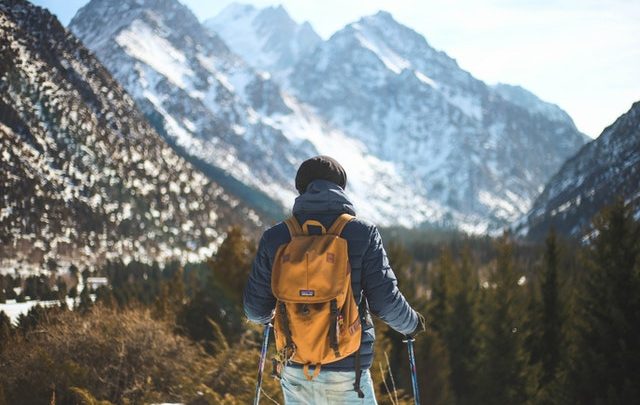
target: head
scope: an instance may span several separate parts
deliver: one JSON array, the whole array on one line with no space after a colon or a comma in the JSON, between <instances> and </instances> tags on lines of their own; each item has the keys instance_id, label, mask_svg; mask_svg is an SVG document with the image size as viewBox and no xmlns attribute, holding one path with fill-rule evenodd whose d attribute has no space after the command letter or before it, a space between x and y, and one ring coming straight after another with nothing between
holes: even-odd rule
<instances>
[{"instance_id":1,"label":"head","mask_svg":"<svg viewBox=\"0 0 640 405\"><path fill-rule=\"evenodd\" d=\"M303 194L310 183L315 180L326 180L334 183L344 189L346 187L347 177L344 168L334 159L328 156L320 155L311 158L303 162L298 169L295 180L295 186L299 193Z\"/></svg>"}]
</instances>

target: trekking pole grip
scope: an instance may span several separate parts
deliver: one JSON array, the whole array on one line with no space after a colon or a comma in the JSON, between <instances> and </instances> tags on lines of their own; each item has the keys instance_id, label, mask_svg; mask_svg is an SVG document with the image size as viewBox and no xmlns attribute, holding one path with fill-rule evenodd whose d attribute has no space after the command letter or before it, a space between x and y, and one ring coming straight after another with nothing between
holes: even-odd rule
<instances>
[{"instance_id":1,"label":"trekking pole grip","mask_svg":"<svg viewBox=\"0 0 640 405\"><path fill-rule=\"evenodd\" d=\"M412 382L412 386L415 405L420 405L420 398L418 382L417 378L417 374L415 358L414 345L415 339L409 335L402 341L407 344L407 345Z\"/></svg>"}]
</instances>

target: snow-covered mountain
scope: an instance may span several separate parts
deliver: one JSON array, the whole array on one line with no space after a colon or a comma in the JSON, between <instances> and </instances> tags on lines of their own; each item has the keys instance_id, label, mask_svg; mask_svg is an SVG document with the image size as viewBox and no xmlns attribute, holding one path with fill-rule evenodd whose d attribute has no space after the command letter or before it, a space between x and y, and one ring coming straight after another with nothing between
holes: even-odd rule
<instances>
[{"instance_id":1,"label":"snow-covered mountain","mask_svg":"<svg viewBox=\"0 0 640 405\"><path fill-rule=\"evenodd\" d=\"M319 153L332 155L342 163L349 174L347 190L360 214L383 225L396 223L411 226L425 222L437 223L443 219L447 210L417 192L420 188L402 176L393 164L373 156L362 142L329 125L308 108L286 93L267 74L258 72L229 50L219 37L209 32L186 7L175 0L127 0L116 2L105 0L92 0L76 14L69 27L89 47L131 94L155 127L172 143L191 158L209 166L202 168L221 182L230 177L259 191L289 208L296 193L293 185L296 169L304 159Z\"/></svg>"},{"instance_id":2,"label":"snow-covered mountain","mask_svg":"<svg viewBox=\"0 0 640 405\"><path fill-rule=\"evenodd\" d=\"M491 230L515 220L526 212L546 182L562 163L585 143L587 138L577 130L569 116L557 107L541 101L523 89L501 86L492 88L459 67L454 59L431 47L423 36L394 20L390 13L380 12L346 26L296 65L288 81L291 91L302 101L312 106L315 112L346 133L364 143L374 156L394 163L422 195L462 214L464 223L473 224L476 231Z\"/></svg>"},{"instance_id":3,"label":"snow-covered mountain","mask_svg":"<svg viewBox=\"0 0 640 405\"><path fill-rule=\"evenodd\" d=\"M534 115L539 115L545 119L556 122L560 124L573 124L572 120L568 114L558 106L554 104L546 102L542 100L532 93L520 86L516 86L500 83L493 86L491 88L502 97L510 102L523 108Z\"/></svg>"},{"instance_id":4,"label":"snow-covered mountain","mask_svg":"<svg viewBox=\"0 0 640 405\"><path fill-rule=\"evenodd\" d=\"M280 80L286 80L293 66L301 59L309 55L322 40L308 22L299 24L293 20L282 6L259 9L252 5L232 3L215 17L205 21L204 25L211 31L219 35L230 47L237 54L253 67L258 70L268 72Z\"/></svg>"},{"instance_id":5,"label":"snow-covered mountain","mask_svg":"<svg viewBox=\"0 0 640 405\"><path fill-rule=\"evenodd\" d=\"M0 3L0 271L43 269L50 258L62 266L69 263L90 268L109 259L133 259L162 262L174 258L196 260L209 258L230 225L237 224L254 234L262 225L261 217L241 201L207 178L174 152L148 123L129 96L89 51L47 11L22 0L5 0Z\"/></svg>"},{"instance_id":6,"label":"snow-covered mountain","mask_svg":"<svg viewBox=\"0 0 640 405\"><path fill-rule=\"evenodd\" d=\"M569 159L547 184L542 194L536 200L531 211L521 223L517 231L532 238L543 238L551 227L566 235L581 236L589 230L592 218L598 211L618 198L623 198L625 202L633 207L636 218L640 219L640 102L635 102L629 111L620 117L595 140L583 147L576 155Z\"/></svg>"},{"instance_id":7,"label":"snow-covered mountain","mask_svg":"<svg viewBox=\"0 0 640 405\"><path fill-rule=\"evenodd\" d=\"M312 106L314 112L347 135L363 143L368 153L393 164L421 196L444 207L454 224L468 231L481 232L496 229L518 218L525 213L546 182L567 157L576 152L588 139L576 129L568 114L555 105L545 102L521 87L501 84L490 87L460 68L452 58L430 46L423 36L396 21L386 12L363 18L339 31L326 42L321 42L292 66L283 65L273 68L269 61L276 59L270 49L286 48L292 39L291 35L274 46L281 25L258 17L264 10L234 3L207 24L211 31L219 33L232 50L251 61L257 69L271 72L278 83L306 104ZM287 26L297 26L283 9L279 8L280 21L288 21ZM238 38L269 38L269 41L251 41L251 47Z\"/></svg>"}]
</instances>

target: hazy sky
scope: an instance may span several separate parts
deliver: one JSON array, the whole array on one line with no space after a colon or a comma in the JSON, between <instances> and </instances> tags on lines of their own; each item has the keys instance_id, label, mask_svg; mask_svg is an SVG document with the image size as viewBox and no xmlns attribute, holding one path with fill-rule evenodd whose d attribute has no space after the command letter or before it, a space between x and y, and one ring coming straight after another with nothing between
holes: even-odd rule
<instances>
[{"instance_id":1,"label":"hazy sky","mask_svg":"<svg viewBox=\"0 0 640 405\"><path fill-rule=\"evenodd\" d=\"M365 0L249 0L243 2L263 6L283 4L297 22L308 20L324 39L347 24L381 9L391 12L397 20L423 34L431 45L455 58L461 66L476 77L489 83L501 82L520 85L530 90L543 99L557 104L571 115L579 129L593 137L597 136L604 128L629 109L633 102L640 100L640 0ZM77 10L88 0L37 0L33 3L49 8L66 26ZM214 16L232 0L182 0L202 20Z\"/></svg>"}]
</instances>

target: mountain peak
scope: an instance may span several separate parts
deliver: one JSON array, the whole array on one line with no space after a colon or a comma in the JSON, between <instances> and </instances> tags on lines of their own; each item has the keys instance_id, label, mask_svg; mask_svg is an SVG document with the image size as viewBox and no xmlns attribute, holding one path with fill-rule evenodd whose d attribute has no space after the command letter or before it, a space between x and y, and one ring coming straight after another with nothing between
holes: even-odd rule
<instances>
[{"instance_id":1,"label":"mountain peak","mask_svg":"<svg viewBox=\"0 0 640 405\"><path fill-rule=\"evenodd\" d=\"M101 49L106 54L114 53L114 48L123 44L117 42L130 41L134 42L141 55L148 58L161 53L166 44L170 43L175 50L174 57L181 59L183 54L191 51L220 56L231 54L221 39L205 30L193 12L177 0L125 0L116 2L109 0L91 0L88 4L81 8L70 22L69 29L83 40L84 44L91 49ZM196 38L206 38L203 49L198 50L194 49ZM164 61L158 61L158 65L165 65L165 68L171 70ZM138 41L139 36L144 34L145 38ZM201 77L202 81L206 81L207 77Z\"/></svg>"},{"instance_id":2,"label":"mountain peak","mask_svg":"<svg viewBox=\"0 0 640 405\"><path fill-rule=\"evenodd\" d=\"M390 12L384 10L380 10L374 14L366 16L361 17L359 21L355 24L362 25L372 27L400 27L409 30L411 29L402 24L396 20Z\"/></svg>"},{"instance_id":3,"label":"mountain peak","mask_svg":"<svg viewBox=\"0 0 640 405\"><path fill-rule=\"evenodd\" d=\"M293 19L282 5L277 6L270 6L262 9L259 13L257 17L263 25L266 24L273 24L277 26L286 26L291 27L295 29L298 25Z\"/></svg>"},{"instance_id":4,"label":"mountain peak","mask_svg":"<svg viewBox=\"0 0 640 405\"><path fill-rule=\"evenodd\" d=\"M217 19L232 20L255 14L257 11L256 7L250 4L241 3L233 2L228 5L214 18Z\"/></svg>"},{"instance_id":5,"label":"mountain peak","mask_svg":"<svg viewBox=\"0 0 640 405\"><path fill-rule=\"evenodd\" d=\"M387 11L383 10L379 10L379 11L371 17L381 20L390 21L394 21L395 23L395 20L391 13Z\"/></svg>"},{"instance_id":6,"label":"mountain peak","mask_svg":"<svg viewBox=\"0 0 640 405\"><path fill-rule=\"evenodd\" d=\"M313 50L322 40L308 22L300 24L294 21L282 5L259 9L252 6L246 6L235 3L226 8L218 15L203 22L206 28L222 37L225 42L239 55L253 67L258 70L267 71L276 77L282 76L293 67L298 60Z\"/></svg>"}]
</instances>

